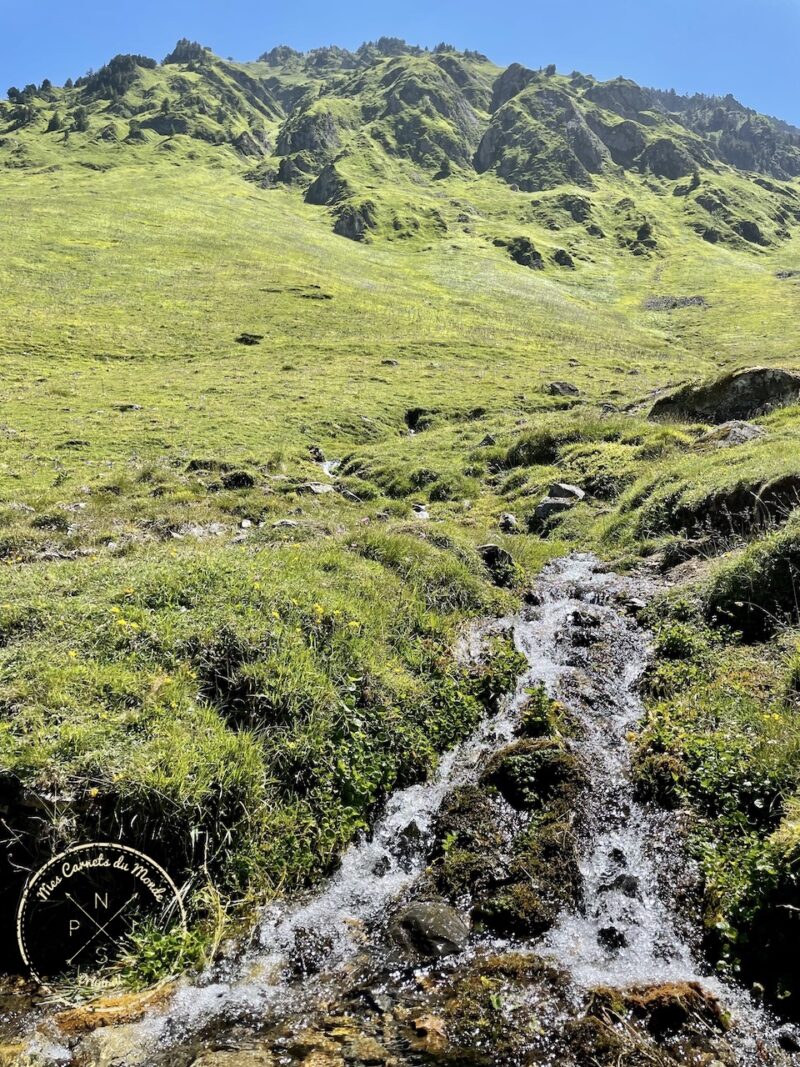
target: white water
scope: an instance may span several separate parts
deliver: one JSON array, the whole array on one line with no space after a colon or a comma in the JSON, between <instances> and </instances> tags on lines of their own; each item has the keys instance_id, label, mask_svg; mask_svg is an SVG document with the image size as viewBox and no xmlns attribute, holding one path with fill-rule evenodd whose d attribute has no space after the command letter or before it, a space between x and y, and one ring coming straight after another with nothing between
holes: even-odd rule
<instances>
[{"instance_id":1,"label":"white water","mask_svg":"<svg viewBox=\"0 0 800 1067\"><path fill-rule=\"evenodd\" d=\"M413 886L425 867L434 819L446 796L456 787L476 780L488 756L512 740L519 708L532 684L541 683L576 715L581 727L575 747L587 767L589 783L579 823L585 907L563 916L542 942L525 947L553 959L569 972L578 990L596 985L643 986L669 981L698 981L720 998L738 1021L735 1035L740 1065L789 1062L773 1044L765 1059L757 1045L770 1026L741 993L729 989L703 971L676 930L658 877L668 852L676 853L677 834L668 816L649 811L635 802L630 777L630 751L626 736L644 715L635 687L648 660L647 637L619 607L619 598L640 591L631 583L601 571L592 556L575 556L548 566L538 586L540 606L499 625L512 625L517 645L530 664L513 698L495 719L485 721L470 739L444 757L433 780L398 792L389 801L371 836L350 847L338 871L315 896L265 909L245 956L221 965L198 982L184 982L165 1014L151 1016L141 1027L141 1046L155 1051L178 1044L216 1019L261 1019L271 1010L282 1017L304 1013L336 985L336 978L364 949L365 931ZM324 944L325 963L318 977L298 983L288 973L299 940L310 938ZM70 1050L39 1038L39 1053L48 1064L70 1062ZM602 931L615 930L619 945L609 948L600 936ZM472 655L481 642L480 632L466 643Z\"/></svg>"}]
</instances>

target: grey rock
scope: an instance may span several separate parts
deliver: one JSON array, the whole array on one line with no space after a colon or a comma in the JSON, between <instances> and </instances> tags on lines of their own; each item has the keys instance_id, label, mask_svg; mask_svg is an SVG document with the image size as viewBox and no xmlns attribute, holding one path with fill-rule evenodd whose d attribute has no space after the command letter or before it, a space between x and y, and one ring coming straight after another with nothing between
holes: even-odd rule
<instances>
[{"instance_id":1,"label":"grey rock","mask_svg":"<svg viewBox=\"0 0 800 1067\"><path fill-rule=\"evenodd\" d=\"M519 531L519 522L516 516L511 513L504 513L501 517L499 523L499 527L502 532L511 534Z\"/></svg>"},{"instance_id":2,"label":"grey rock","mask_svg":"<svg viewBox=\"0 0 800 1067\"><path fill-rule=\"evenodd\" d=\"M299 523L295 520L287 519L283 519L277 521L272 524L272 528L276 529L285 528L295 528L299 526Z\"/></svg>"},{"instance_id":3,"label":"grey rock","mask_svg":"<svg viewBox=\"0 0 800 1067\"><path fill-rule=\"evenodd\" d=\"M334 486L326 483L307 482L301 484L296 487L296 491L301 494L324 495L331 493L335 491Z\"/></svg>"},{"instance_id":4,"label":"grey rock","mask_svg":"<svg viewBox=\"0 0 800 1067\"><path fill-rule=\"evenodd\" d=\"M747 420L767 413L777 408L800 401L800 374L779 368L757 367L737 371L708 382L687 385L657 400L650 412L651 419L678 419L708 422L719 425L734 420Z\"/></svg>"},{"instance_id":5,"label":"grey rock","mask_svg":"<svg viewBox=\"0 0 800 1067\"><path fill-rule=\"evenodd\" d=\"M564 498L574 501L578 501L585 498L585 492L577 486L567 483L562 483L558 482L551 485L548 491L549 498Z\"/></svg>"},{"instance_id":6,"label":"grey rock","mask_svg":"<svg viewBox=\"0 0 800 1067\"><path fill-rule=\"evenodd\" d=\"M568 511L575 505L576 501L574 498L563 497L557 498L545 497L537 506L533 514L532 521L532 526L535 527L545 522L553 516Z\"/></svg>"},{"instance_id":7,"label":"grey rock","mask_svg":"<svg viewBox=\"0 0 800 1067\"><path fill-rule=\"evenodd\" d=\"M556 381L548 384L547 391L551 396L572 397L580 395L580 391L574 384L561 381Z\"/></svg>"},{"instance_id":8,"label":"grey rock","mask_svg":"<svg viewBox=\"0 0 800 1067\"><path fill-rule=\"evenodd\" d=\"M413 903L401 910L391 923L390 932L397 943L426 957L439 958L463 951L469 938L469 927L459 913L449 905L439 902Z\"/></svg>"},{"instance_id":9,"label":"grey rock","mask_svg":"<svg viewBox=\"0 0 800 1067\"><path fill-rule=\"evenodd\" d=\"M697 446L710 446L718 448L736 447L767 436L764 429L751 423L739 420L733 420L725 423L700 437L697 442Z\"/></svg>"}]
</instances>

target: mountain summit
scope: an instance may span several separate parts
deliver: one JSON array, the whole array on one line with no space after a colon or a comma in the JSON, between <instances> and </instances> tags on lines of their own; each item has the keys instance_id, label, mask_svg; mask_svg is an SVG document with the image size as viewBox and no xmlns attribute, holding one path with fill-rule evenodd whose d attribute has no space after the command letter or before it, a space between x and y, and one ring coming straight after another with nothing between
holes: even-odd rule
<instances>
[{"instance_id":1,"label":"mountain summit","mask_svg":"<svg viewBox=\"0 0 800 1067\"><path fill-rule=\"evenodd\" d=\"M7 103L0 104L0 164L21 169L76 164L103 170L123 162L156 157L234 167L262 187L294 186L309 204L328 208L335 232L352 239L433 237L449 229L438 183L452 177L475 182L481 175L492 181L503 204L510 194L548 193L527 210L549 229L558 229L564 214L598 240L608 236L641 256L658 250L657 225L637 208L635 190L644 185L680 200L679 221L707 242L756 247L783 241L800 218L800 196L789 183L800 175L800 130L746 108L732 97L687 96L642 87L624 78L603 82L581 73L559 74L554 66L534 71L516 63L502 70L478 52L459 52L444 43L428 51L394 38L382 38L353 52L330 46L302 54L286 46L273 48L251 64L225 61L197 43L182 39L161 63L140 55L117 55L99 70L57 89L49 82L9 90ZM593 194L601 193L613 217L599 220L605 210ZM468 207L456 215L464 225L471 213ZM573 191L559 198L550 194L565 187Z\"/></svg>"}]
</instances>

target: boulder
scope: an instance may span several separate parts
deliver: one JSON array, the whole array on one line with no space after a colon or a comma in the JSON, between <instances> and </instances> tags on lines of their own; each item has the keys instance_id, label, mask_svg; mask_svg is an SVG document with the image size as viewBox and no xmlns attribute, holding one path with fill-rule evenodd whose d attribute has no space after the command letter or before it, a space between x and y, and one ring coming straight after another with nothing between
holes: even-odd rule
<instances>
[{"instance_id":1,"label":"boulder","mask_svg":"<svg viewBox=\"0 0 800 1067\"><path fill-rule=\"evenodd\" d=\"M734 420L747 420L767 413L777 408L800 401L800 374L779 368L759 367L736 371L709 382L685 386L670 394L660 398L651 409L650 418L708 422L719 425Z\"/></svg>"},{"instance_id":2,"label":"boulder","mask_svg":"<svg viewBox=\"0 0 800 1067\"><path fill-rule=\"evenodd\" d=\"M742 445L766 437L766 431L762 428L746 421L732 420L732 421L724 423L700 437L697 442L697 446L709 446L717 448L727 448Z\"/></svg>"},{"instance_id":3,"label":"boulder","mask_svg":"<svg viewBox=\"0 0 800 1067\"><path fill-rule=\"evenodd\" d=\"M570 510L577 501L565 497L555 498L546 497L537 505L528 522L529 529L532 533L541 529L547 522L552 517Z\"/></svg>"},{"instance_id":4,"label":"boulder","mask_svg":"<svg viewBox=\"0 0 800 1067\"><path fill-rule=\"evenodd\" d=\"M644 170L649 171L656 175L673 181L690 174L697 168L697 163L683 146L667 138L660 138L645 148L639 157L639 166Z\"/></svg>"},{"instance_id":5,"label":"boulder","mask_svg":"<svg viewBox=\"0 0 800 1067\"><path fill-rule=\"evenodd\" d=\"M585 498L585 492L580 488L574 485L567 483L553 483L548 490L548 495L550 498L567 499L576 502Z\"/></svg>"},{"instance_id":6,"label":"boulder","mask_svg":"<svg viewBox=\"0 0 800 1067\"><path fill-rule=\"evenodd\" d=\"M469 937L469 927L457 910L442 902L418 902L405 907L395 917L390 926L391 935L397 943L430 958L438 958L464 951Z\"/></svg>"},{"instance_id":7,"label":"boulder","mask_svg":"<svg viewBox=\"0 0 800 1067\"><path fill-rule=\"evenodd\" d=\"M225 489L232 490L247 489L255 487L255 479L248 471L236 470L223 474L221 481L222 485Z\"/></svg>"},{"instance_id":8,"label":"boulder","mask_svg":"<svg viewBox=\"0 0 800 1067\"><path fill-rule=\"evenodd\" d=\"M301 494L326 495L335 491L335 487L327 483L308 482L296 485L296 492Z\"/></svg>"},{"instance_id":9,"label":"boulder","mask_svg":"<svg viewBox=\"0 0 800 1067\"><path fill-rule=\"evenodd\" d=\"M547 392L552 396L571 397L578 396L580 392L578 388L572 383L560 381L555 381L548 384L547 388Z\"/></svg>"},{"instance_id":10,"label":"boulder","mask_svg":"<svg viewBox=\"0 0 800 1067\"><path fill-rule=\"evenodd\" d=\"M369 232L377 228L377 208L373 201L367 200L359 204L345 203L339 211L334 226L334 233L354 241L362 242L367 240Z\"/></svg>"}]
</instances>

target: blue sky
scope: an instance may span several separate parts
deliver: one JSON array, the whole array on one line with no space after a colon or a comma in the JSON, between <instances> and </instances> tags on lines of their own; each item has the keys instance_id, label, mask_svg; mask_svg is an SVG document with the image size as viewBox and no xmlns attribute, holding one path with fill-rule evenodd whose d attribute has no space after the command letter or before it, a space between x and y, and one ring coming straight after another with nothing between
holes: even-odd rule
<instances>
[{"instance_id":1,"label":"blue sky","mask_svg":"<svg viewBox=\"0 0 800 1067\"><path fill-rule=\"evenodd\" d=\"M180 35L198 40L225 56L248 59L281 42L303 49L331 43L352 47L386 33L430 46L444 40L463 48L477 48L501 64L516 60L534 67L553 62L565 71L576 69L605 78L623 74L648 85L682 91L731 92L748 105L800 125L800 0L505 0L501 3L437 0L280 0L231 0L216 2L205 0L0 0L0 90L49 77L56 84L99 66L117 52L139 52L161 59Z\"/></svg>"}]
</instances>

